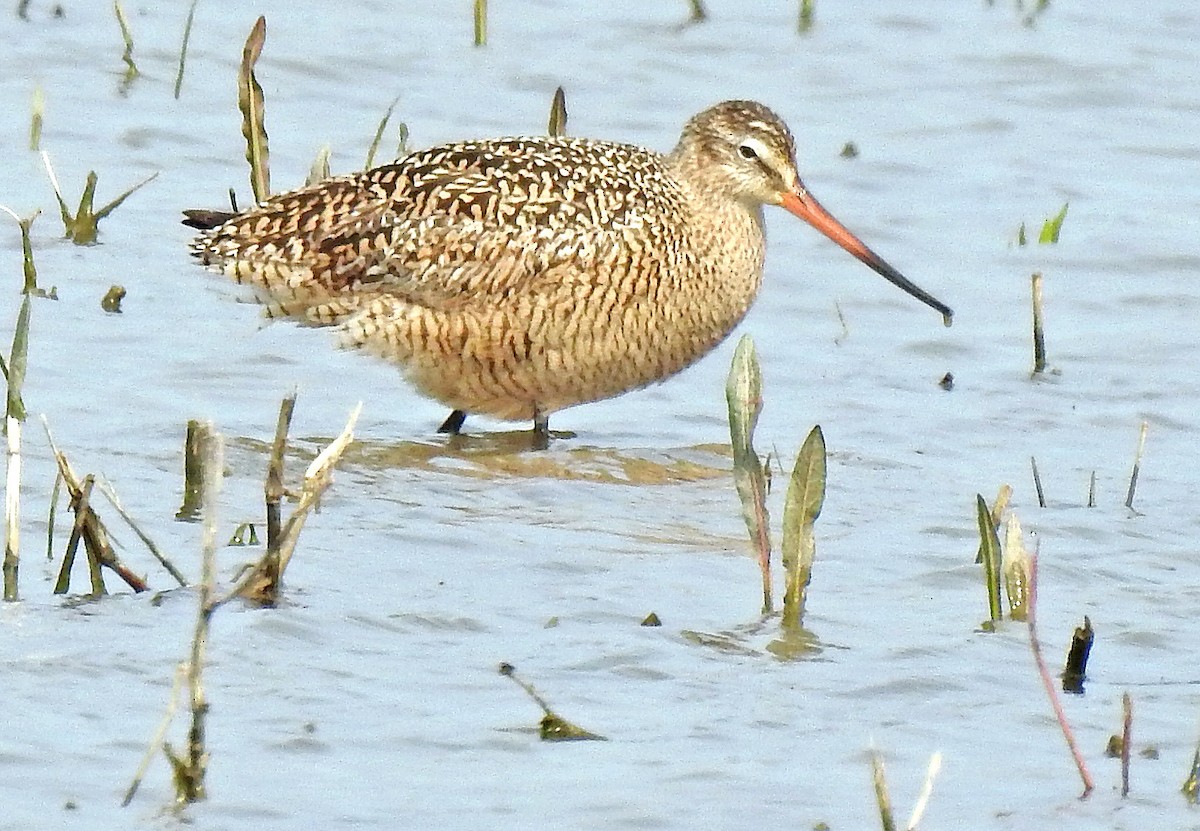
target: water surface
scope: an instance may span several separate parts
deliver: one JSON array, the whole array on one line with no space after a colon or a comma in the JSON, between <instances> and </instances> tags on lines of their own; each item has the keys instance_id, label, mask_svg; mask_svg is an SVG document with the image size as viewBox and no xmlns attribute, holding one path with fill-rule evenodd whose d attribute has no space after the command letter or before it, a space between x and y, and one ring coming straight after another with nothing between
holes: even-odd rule
<instances>
[{"instance_id":1,"label":"water surface","mask_svg":"<svg viewBox=\"0 0 1200 831\"><path fill-rule=\"evenodd\" d=\"M210 417L231 440L221 512L226 526L259 516L264 452L281 395L298 387L294 474L363 399L359 437L288 573L287 603L272 611L228 607L215 618L208 672L211 799L186 814L200 828L615 828L874 827L867 749L883 750L898 811L906 815L934 750L946 758L923 828L1200 828L1178 793L1198 737L1196 509L1197 211L1200 15L1161 1L1104 8L1058 3L1029 28L1009 4L822 4L810 36L793 33L794 4L711 4L708 23L685 27L686 4L493 4L489 47L474 50L467 7L354 0L340 5L200 3L181 101L170 96L186 7L128 7L142 76L122 94L119 30L105 4L66 3L62 20L34 2L28 22L3 14L0 201L23 215L42 209L33 231L40 277L61 299L35 304L26 404L47 418L77 469L106 475L131 511L190 574L197 574L198 527L176 523L185 420ZM806 623L824 647L811 661L779 662L766 650L778 627L759 618L758 580L729 475L723 389L732 343L668 384L557 415L553 427L577 434L535 458L488 434L454 446L432 432L445 413L404 386L391 367L331 349L328 332L262 323L232 287L189 262L179 209L223 206L229 186L248 193L234 81L243 39L260 11L269 21L259 76L265 90L274 187L299 185L320 145L331 144L335 171L358 168L380 117L395 96L414 143L543 130L553 88L566 88L571 132L671 148L686 117L726 96L762 99L793 125L806 182L823 203L902 271L956 308L953 329L792 218L772 211L766 286L740 331L754 335L765 370L766 402L757 442L788 465L811 424L825 429L831 472ZM193 592L66 603L49 595L56 567L42 554L52 465L39 427L26 425L21 603L0 606L2 827L159 827L172 792L161 759L132 808L117 805L161 713L195 616ZM1006 482L1043 555L1041 630L1055 665L1085 614L1098 630L1086 695L1065 702L1098 785L1086 803L1032 667L1024 625L978 630L987 609L974 557L974 497ZM70 202L95 168L102 202L156 170L161 175L101 225L101 244L84 250L60 239L53 194L26 137L33 87L46 94L44 141ZM536 707L494 669L509 660L565 715L611 741L550 746L535 739ZM1120 799L1118 765L1101 754L1128 690L1135 700L1135 751L1155 746L1158 760L1135 758L1131 798ZM1029 274L1044 272L1051 374L1030 380ZM16 319L20 240L11 224L0 239L10 283L0 321ZM1032 231L1070 201L1059 245L1016 247L1020 222ZM1134 512L1123 504L1139 423L1151 426ZM171 584L112 516L128 560L162 590ZM130 290L121 316L102 313L98 301L114 281ZM1039 510L1028 471L1036 455L1050 504ZM229 547L219 553L225 578L252 553ZM738 650L699 645L688 631L728 637ZM1082 507L1095 470L1099 506ZM476 432L511 428L473 419ZM636 625L654 610L663 628ZM861 156L838 156L851 139Z\"/></svg>"}]
</instances>

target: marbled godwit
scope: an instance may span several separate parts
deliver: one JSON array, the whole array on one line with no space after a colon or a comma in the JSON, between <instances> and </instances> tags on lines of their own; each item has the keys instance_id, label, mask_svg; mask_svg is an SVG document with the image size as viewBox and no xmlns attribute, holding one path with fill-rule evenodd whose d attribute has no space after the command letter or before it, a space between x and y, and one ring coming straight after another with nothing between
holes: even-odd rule
<instances>
[{"instance_id":1,"label":"marbled godwit","mask_svg":"<svg viewBox=\"0 0 1200 831\"><path fill-rule=\"evenodd\" d=\"M715 348L745 315L760 286L764 255L762 205L778 205L805 220L898 287L951 319L951 309L903 277L837 221L807 191L797 174L792 133L776 114L754 101L728 101L708 109L689 120L674 151L664 155L631 145L568 137L503 138L444 145L413 153L399 162L278 195L238 216L189 215L192 224L209 228L192 245L198 259L256 290L269 315L338 327L342 342L398 363L418 390L454 409L440 430L457 433L467 412L534 422L535 440L546 441L549 414L573 405L609 398L672 376Z\"/></svg>"}]
</instances>

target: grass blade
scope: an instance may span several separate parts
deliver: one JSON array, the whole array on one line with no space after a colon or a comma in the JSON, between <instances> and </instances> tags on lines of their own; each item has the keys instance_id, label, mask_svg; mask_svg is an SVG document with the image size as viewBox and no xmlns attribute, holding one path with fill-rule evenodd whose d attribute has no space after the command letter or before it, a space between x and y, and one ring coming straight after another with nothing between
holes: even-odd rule
<instances>
[{"instance_id":1,"label":"grass blade","mask_svg":"<svg viewBox=\"0 0 1200 831\"><path fill-rule=\"evenodd\" d=\"M7 471L5 493L5 547L2 570L3 574L3 599L10 602L18 600L20 505L21 456L20 451L21 422L10 415L6 421L7 457ZM27 303L29 295L25 295Z\"/></svg>"},{"instance_id":2,"label":"grass blade","mask_svg":"<svg viewBox=\"0 0 1200 831\"><path fill-rule=\"evenodd\" d=\"M156 172L145 179L129 188L117 197L102 207L94 213L94 222L97 223L102 219L106 217L126 200L132 194L157 178L159 172ZM89 177L89 185L91 182L91 177ZM91 206L89 202L89 210Z\"/></svg>"},{"instance_id":3,"label":"grass blade","mask_svg":"<svg viewBox=\"0 0 1200 831\"><path fill-rule=\"evenodd\" d=\"M783 625L798 626L803 615L807 589L815 556L814 524L822 509L827 478L825 441L820 426L815 426L810 432L799 453L791 478L784 506L781 556L786 575L783 608Z\"/></svg>"},{"instance_id":4,"label":"grass blade","mask_svg":"<svg viewBox=\"0 0 1200 831\"><path fill-rule=\"evenodd\" d=\"M871 755L872 781L878 810L880 815L882 831L896 831L896 825L891 801L888 789L883 758L879 751L872 748Z\"/></svg>"},{"instance_id":5,"label":"grass blade","mask_svg":"<svg viewBox=\"0 0 1200 831\"><path fill-rule=\"evenodd\" d=\"M175 100L179 100L183 81L187 53L198 0L193 0L189 8L185 23L180 51L178 67L173 93Z\"/></svg>"},{"instance_id":6,"label":"grass blade","mask_svg":"<svg viewBox=\"0 0 1200 831\"><path fill-rule=\"evenodd\" d=\"M1144 420L1141 424L1135 457L1126 498L1125 504L1127 508L1132 509L1142 459L1148 430L1148 422Z\"/></svg>"},{"instance_id":7,"label":"grass blade","mask_svg":"<svg viewBox=\"0 0 1200 831\"><path fill-rule=\"evenodd\" d=\"M365 165L365 169L370 169L374 167L374 160L387 125L399 100L399 96L397 96L388 107L383 117L380 121L371 143L369 147Z\"/></svg>"},{"instance_id":8,"label":"grass blade","mask_svg":"<svg viewBox=\"0 0 1200 831\"><path fill-rule=\"evenodd\" d=\"M246 156L251 168L251 187L256 202L262 202L270 196L268 135L265 129L265 101L262 89L254 75L254 67L260 55L265 42L266 26L265 17L259 16L246 41L238 77L239 108L243 115L243 134L247 143Z\"/></svg>"},{"instance_id":9,"label":"grass blade","mask_svg":"<svg viewBox=\"0 0 1200 831\"><path fill-rule=\"evenodd\" d=\"M25 421L26 413L22 398L22 388L26 372L28 352L28 333L30 322L32 293L25 293L17 319L8 365L7 399L6 412L8 417L21 421Z\"/></svg>"},{"instance_id":10,"label":"grass blade","mask_svg":"<svg viewBox=\"0 0 1200 831\"><path fill-rule=\"evenodd\" d=\"M1054 244L1058 243L1062 225L1067 214L1069 203L1064 203L1062 209L1053 217L1045 221L1040 232L1038 240L1039 244Z\"/></svg>"},{"instance_id":11,"label":"grass blade","mask_svg":"<svg viewBox=\"0 0 1200 831\"><path fill-rule=\"evenodd\" d=\"M114 0L114 9L124 43L124 49L122 60L126 66L121 85L122 94L126 91L132 83L141 74L133 58L133 50L134 46L131 32L120 0Z\"/></svg>"},{"instance_id":12,"label":"grass blade","mask_svg":"<svg viewBox=\"0 0 1200 831\"><path fill-rule=\"evenodd\" d=\"M1002 619L1002 613L1000 591L1000 574L1001 560L1000 547L997 532L984 498L977 494L977 521L981 544L982 559L984 567L990 619L993 623Z\"/></svg>"}]
</instances>

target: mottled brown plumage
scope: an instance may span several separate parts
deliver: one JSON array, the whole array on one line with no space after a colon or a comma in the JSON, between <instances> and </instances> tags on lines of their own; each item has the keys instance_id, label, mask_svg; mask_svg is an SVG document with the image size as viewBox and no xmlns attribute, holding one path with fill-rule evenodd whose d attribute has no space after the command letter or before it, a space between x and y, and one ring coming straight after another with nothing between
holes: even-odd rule
<instances>
[{"instance_id":1,"label":"mottled brown plumage","mask_svg":"<svg viewBox=\"0 0 1200 831\"><path fill-rule=\"evenodd\" d=\"M745 315L760 286L764 252L761 205L777 203L809 221L909 292L948 315L948 309L910 284L836 223L805 191L796 173L792 135L782 121L760 103L731 100L691 118L676 148L666 156L632 145L568 137L504 138L437 146L376 169L335 178L275 197L197 237L192 248L199 260L254 288L270 314L338 327L341 342L397 362L417 389L455 409L511 420L533 419L543 432L547 414L576 404L603 399L670 377L713 349Z\"/></svg>"}]
</instances>

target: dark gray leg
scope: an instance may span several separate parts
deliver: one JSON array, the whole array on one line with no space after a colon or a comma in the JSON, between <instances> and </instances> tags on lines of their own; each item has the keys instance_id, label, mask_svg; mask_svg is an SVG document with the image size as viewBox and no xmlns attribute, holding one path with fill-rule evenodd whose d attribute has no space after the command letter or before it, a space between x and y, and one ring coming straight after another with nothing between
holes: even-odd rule
<instances>
[{"instance_id":1,"label":"dark gray leg","mask_svg":"<svg viewBox=\"0 0 1200 831\"><path fill-rule=\"evenodd\" d=\"M439 427L437 432L455 435L459 434L467 416L466 412L455 409L451 413Z\"/></svg>"},{"instance_id":2,"label":"dark gray leg","mask_svg":"<svg viewBox=\"0 0 1200 831\"><path fill-rule=\"evenodd\" d=\"M535 408L533 424L533 449L538 450L544 450L548 448L549 442L548 416Z\"/></svg>"}]
</instances>

